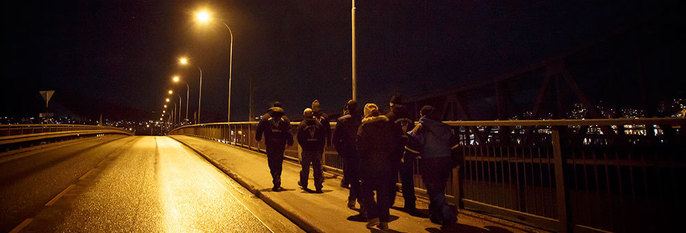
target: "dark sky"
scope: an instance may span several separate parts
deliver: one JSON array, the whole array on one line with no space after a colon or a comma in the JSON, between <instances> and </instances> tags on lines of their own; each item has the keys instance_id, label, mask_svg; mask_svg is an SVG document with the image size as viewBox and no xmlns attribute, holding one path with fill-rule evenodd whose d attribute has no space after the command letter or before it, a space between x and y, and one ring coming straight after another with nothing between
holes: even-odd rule
<instances>
[{"instance_id":1,"label":"dark sky","mask_svg":"<svg viewBox=\"0 0 686 233\"><path fill-rule=\"evenodd\" d=\"M316 98L322 102L323 109L329 112L338 112L351 93L350 8L350 0L246 1L137 1L65 0L61 1L18 1L10 7L3 7L2 79L0 115L32 115L42 110L38 90L56 90L50 109L59 113L95 117L100 113L115 119L152 119L160 109L168 88L173 86L170 80L171 74L180 74L191 86L191 109L197 109L197 70L178 67L176 59L184 54L204 70L202 121L226 121L229 42L227 30L220 24L200 26L191 21L194 9L206 7L229 24L234 34L232 120L247 120L249 79L253 77L255 109L260 114L275 100L281 100L289 114L297 115ZM374 0L357 2L358 72L358 94L361 102L375 101L385 103L394 94L414 96L452 88L496 75L563 52L647 15L680 16L672 3L645 1L415 1ZM177 92L185 96L185 88L176 88Z\"/></svg>"}]
</instances>

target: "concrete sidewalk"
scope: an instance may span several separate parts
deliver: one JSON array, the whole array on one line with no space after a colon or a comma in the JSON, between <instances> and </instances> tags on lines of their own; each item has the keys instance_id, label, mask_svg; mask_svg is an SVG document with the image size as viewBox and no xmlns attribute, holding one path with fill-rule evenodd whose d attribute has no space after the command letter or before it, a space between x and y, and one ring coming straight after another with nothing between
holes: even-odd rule
<instances>
[{"instance_id":1,"label":"concrete sidewalk","mask_svg":"<svg viewBox=\"0 0 686 233\"><path fill-rule=\"evenodd\" d=\"M299 164L286 160L283 165L282 186L285 190L275 192L271 190L272 185L265 154L209 140L189 136L173 135L171 137L191 148L203 156L216 166L278 211L308 232L376 232L381 230L367 229L364 222L354 217L359 212L346 208L348 190L339 186L340 180L333 175L325 173L323 193L312 193L302 190L297 184L300 168ZM489 221L460 213L457 226L444 232L526 232L539 231L536 229L500 221ZM391 220L388 232L442 232L439 225L430 222L428 218L415 217L399 210L403 204L402 197L398 197L394 206L391 210ZM417 208L421 210L429 209L425 200L418 199ZM310 174L309 187L313 187L313 181Z\"/></svg>"}]
</instances>

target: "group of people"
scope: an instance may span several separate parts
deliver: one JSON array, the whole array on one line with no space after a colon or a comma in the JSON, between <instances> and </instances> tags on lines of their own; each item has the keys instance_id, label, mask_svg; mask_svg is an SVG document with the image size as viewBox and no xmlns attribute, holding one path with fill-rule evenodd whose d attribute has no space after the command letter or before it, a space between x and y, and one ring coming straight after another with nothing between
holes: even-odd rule
<instances>
[{"instance_id":1,"label":"group of people","mask_svg":"<svg viewBox=\"0 0 686 233\"><path fill-rule=\"evenodd\" d=\"M338 120L332 135L327 115L321 112L319 103L316 99L312 104L312 108L306 108L303 112L303 118L297 129L297 141L302 149L300 178L298 185L307 191L310 166L313 170L315 192L323 192L322 155L326 144L330 140L343 160L344 184L349 187L348 208L354 209L358 202L360 214L366 218L368 228L388 229L390 218L389 210L395 201L396 186L398 175L401 180L405 211L413 215L421 215L416 208L413 177L414 162L418 159L421 173L430 200L429 217L432 222L446 226L456 223L456 210L446 202L445 195L446 184L453 166L458 145L458 141L451 128L442 122L435 116L433 107L425 106L421 108L418 124L410 119L410 115L398 95L394 96L389 103L390 111L384 115L375 103L366 103L361 111L354 99L345 103L343 115ZM290 123L278 101L261 119L257 128L256 138L259 142L264 134L268 158L268 162L274 185L272 190L277 191L281 190L281 170L285 145L293 145L293 139L289 131Z\"/></svg>"}]
</instances>

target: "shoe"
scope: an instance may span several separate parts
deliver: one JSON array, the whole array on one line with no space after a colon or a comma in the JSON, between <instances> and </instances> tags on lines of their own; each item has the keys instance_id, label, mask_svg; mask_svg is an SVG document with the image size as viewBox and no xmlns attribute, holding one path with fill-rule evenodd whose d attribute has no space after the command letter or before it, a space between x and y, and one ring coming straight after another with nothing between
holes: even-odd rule
<instances>
[{"instance_id":1,"label":"shoe","mask_svg":"<svg viewBox=\"0 0 686 233\"><path fill-rule=\"evenodd\" d=\"M315 193L323 193L322 189L321 188L317 188L315 191Z\"/></svg>"},{"instance_id":2,"label":"shoe","mask_svg":"<svg viewBox=\"0 0 686 233\"><path fill-rule=\"evenodd\" d=\"M307 185L305 185L303 186L301 182L302 181L298 181L298 187L299 185L302 189L307 190L307 188L308 190Z\"/></svg>"},{"instance_id":3,"label":"shoe","mask_svg":"<svg viewBox=\"0 0 686 233\"><path fill-rule=\"evenodd\" d=\"M281 189L281 187L279 186L274 186L272 189L272 191L280 191Z\"/></svg>"},{"instance_id":4,"label":"shoe","mask_svg":"<svg viewBox=\"0 0 686 233\"><path fill-rule=\"evenodd\" d=\"M376 226L379 225L380 221L379 223L379 218L375 218L371 219L368 219L368 223L366 225L367 228L370 229L371 229Z\"/></svg>"},{"instance_id":5,"label":"shoe","mask_svg":"<svg viewBox=\"0 0 686 233\"><path fill-rule=\"evenodd\" d=\"M387 230L389 229L388 224L388 222L381 222L378 224L378 228L381 230Z\"/></svg>"},{"instance_id":6,"label":"shoe","mask_svg":"<svg viewBox=\"0 0 686 233\"><path fill-rule=\"evenodd\" d=\"M430 215L429 218L432 223L438 224L442 224L442 220L438 217L437 217L434 215Z\"/></svg>"},{"instance_id":7,"label":"shoe","mask_svg":"<svg viewBox=\"0 0 686 233\"><path fill-rule=\"evenodd\" d=\"M355 200L348 200L347 207L351 209L354 209L355 207Z\"/></svg>"}]
</instances>

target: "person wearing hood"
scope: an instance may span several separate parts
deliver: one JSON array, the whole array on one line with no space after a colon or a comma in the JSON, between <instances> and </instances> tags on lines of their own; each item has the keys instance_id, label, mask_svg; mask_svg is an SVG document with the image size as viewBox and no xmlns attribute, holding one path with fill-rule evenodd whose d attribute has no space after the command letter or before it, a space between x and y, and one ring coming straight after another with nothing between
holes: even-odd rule
<instances>
[{"instance_id":1,"label":"person wearing hood","mask_svg":"<svg viewBox=\"0 0 686 233\"><path fill-rule=\"evenodd\" d=\"M410 115L402 102L401 96L393 96L391 99L389 104L390 110L386 115L388 118L396 127L401 129L401 144L399 145L401 149L397 151L399 154L393 157L402 158L395 163L397 164L402 186L402 193L404 201L404 211L415 216L419 216L423 215L416 209L416 199L414 187L414 174L413 170L416 158L414 154L405 152L404 147L409 139L408 138L407 132L414 127L414 121L410 119Z\"/></svg>"},{"instance_id":2,"label":"person wearing hood","mask_svg":"<svg viewBox=\"0 0 686 233\"><path fill-rule=\"evenodd\" d=\"M260 120L266 120L271 117L271 113L270 109L266 110L268 111L260 117ZM282 104L280 101L275 101L272 106L273 107L278 107L283 109ZM283 118L283 119L288 120L290 122L286 115L284 113Z\"/></svg>"},{"instance_id":3,"label":"person wearing hood","mask_svg":"<svg viewBox=\"0 0 686 233\"><path fill-rule=\"evenodd\" d=\"M420 169L423 181L426 187L430 202L429 208L431 221L438 224L442 224L444 228L456 223L457 218L455 209L446 202L445 195L446 184L453 166L452 150L456 150L459 146L459 141L450 127L450 126L438 120L434 115L434 108L427 105L421 108L419 123L408 134L410 139L405 148L408 152L416 154L421 160L420 165Z\"/></svg>"},{"instance_id":4,"label":"person wearing hood","mask_svg":"<svg viewBox=\"0 0 686 233\"><path fill-rule=\"evenodd\" d=\"M324 127L314 116L312 109L306 108L303 113L304 118L300 123L297 130L297 136L298 142L302 149L300 165L301 163L300 179L297 184L307 191L308 191L308 181L310 166L311 165L313 169L314 185L317 193L322 193L323 181L322 165L321 163L325 142Z\"/></svg>"},{"instance_id":5,"label":"person wearing hood","mask_svg":"<svg viewBox=\"0 0 686 233\"><path fill-rule=\"evenodd\" d=\"M255 139L259 142L264 134L268 163L268 164L272 178L273 186L272 191L279 191L281 188L281 181L282 165L284 157L285 145L288 144L289 146L293 144L293 138L289 131L290 129L290 123L287 118L285 118L284 110L280 107L271 107L269 110L269 118L262 118L257 125Z\"/></svg>"},{"instance_id":6,"label":"person wearing hood","mask_svg":"<svg viewBox=\"0 0 686 233\"><path fill-rule=\"evenodd\" d=\"M380 116L378 106L372 103L367 103L364 109L364 117L357 133L357 146L360 157L361 191L362 206L364 207L368 221L367 226L369 228L376 226L380 229L384 230L388 229L388 224L390 216L389 210L393 203L393 198L395 194L396 171L394 161L401 159L393 157L399 155L400 135L402 134L396 126L383 115ZM376 191L376 199L374 196L374 191Z\"/></svg>"},{"instance_id":7,"label":"person wearing hood","mask_svg":"<svg viewBox=\"0 0 686 233\"><path fill-rule=\"evenodd\" d=\"M355 207L355 201L361 203L359 196L360 191L359 172L360 157L356 147L356 138L358 129L361 124L362 117L357 108L357 102L354 100L349 100L344 107L344 115L337 119L337 124L333 133L332 141L336 150L341 158L343 159L343 168L344 178L350 186L347 206L351 209Z\"/></svg>"},{"instance_id":8,"label":"person wearing hood","mask_svg":"<svg viewBox=\"0 0 686 233\"><path fill-rule=\"evenodd\" d=\"M328 115L326 113L322 112L320 107L320 103L317 99L312 102L311 109L312 109L314 118L322 124L324 131L325 141L325 145L330 143L331 138L331 128L330 123L328 119Z\"/></svg>"}]
</instances>

